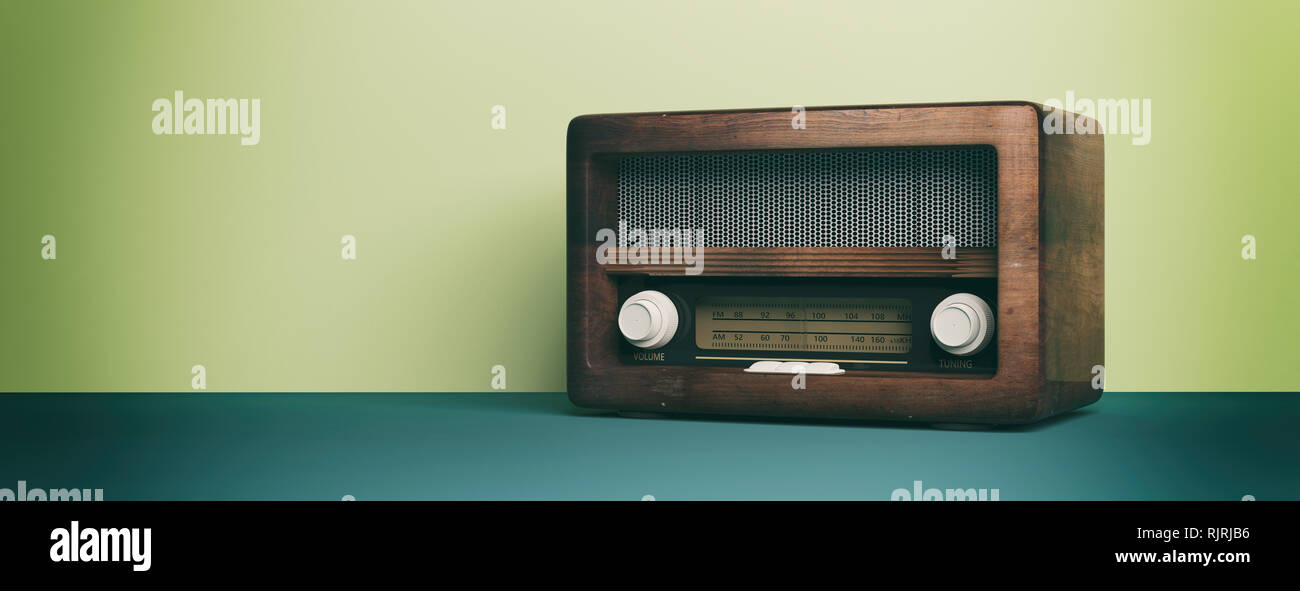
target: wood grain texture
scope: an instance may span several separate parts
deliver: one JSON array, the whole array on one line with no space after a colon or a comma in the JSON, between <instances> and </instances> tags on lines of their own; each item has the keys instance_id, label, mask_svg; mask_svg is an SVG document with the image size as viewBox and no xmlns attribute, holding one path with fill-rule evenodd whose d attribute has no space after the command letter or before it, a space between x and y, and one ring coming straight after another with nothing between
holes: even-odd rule
<instances>
[{"instance_id":1,"label":"wood grain texture","mask_svg":"<svg viewBox=\"0 0 1300 591\"><path fill-rule=\"evenodd\" d=\"M1048 391L1059 398L1053 405L1075 407L1094 402L1102 393L1091 387L1093 366L1104 364L1104 134L1044 134L1042 142L1042 228L1043 260L1042 289L1045 369ZM1063 116L1076 118L1073 129L1095 128L1096 122L1086 126L1078 122L1089 118L1062 112Z\"/></svg>"},{"instance_id":2,"label":"wood grain texture","mask_svg":"<svg viewBox=\"0 0 1300 591\"><path fill-rule=\"evenodd\" d=\"M578 406L632 411L1006 424L1030 422L1073 407L1081 399L1051 393L1046 380L1043 314L1049 309L1042 299L1055 293L1042 281L1044 256L1040 241L1040 183L1041 151L1038 107L1027 103L973 105L808 109L806 130L791 129L789 109L704 113L656 113L578 117L570 123L568 138L568 385L571 400ZM853 371L841 376L809 376L807 391L792 391L789 376L748 374L733 368L625 365L617 360L617 281L622 271L595 263L595 234L599 228L616 228L617 156L630 153L751 150L821 149L961 145L991 145L998 153L998 248L992 254L997 265L978 273L997 276L998 372L986 378ZM782 255L796 268L833 272L873 267L872 256L846 263L843 254L825 253L820 261L808 258L815 255L790 249ZM751 264L766 271L781 264L721 252L706 261L706 273L726 274ZM895 257L901 260L913 252L875 258L876 263ZM956 273L962 269L948 268L939 272ZM882 274L894 263L882 263Z\"/></svg>"},{"instance_id":3,"label":"wood grain texture","mask_svg":"<svg viewBox=\"0 0 1300 591\"><path fill-rule=\"evenodd\" d=\"M954 259L944 259L940 248L844 248L814 247L810 248L704 248L699 250L702 262L699 266L699 276L851 277L995 277L997 272L997 254L994 248L965 248L958 251ZM603 268L607 274L639 274L659 276L681 276L695 266L677 262L663 263L669 258L665 257L657 264L606 264ZM621 252L631 249L612 249L608 256L628 261Z\"/></svg>"}]
</instances>

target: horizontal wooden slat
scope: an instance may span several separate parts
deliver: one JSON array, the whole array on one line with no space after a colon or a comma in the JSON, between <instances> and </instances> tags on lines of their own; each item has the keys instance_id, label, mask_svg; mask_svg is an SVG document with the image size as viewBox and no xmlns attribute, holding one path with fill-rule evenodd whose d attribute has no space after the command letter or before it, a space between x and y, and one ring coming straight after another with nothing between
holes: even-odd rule
<instances>
[{"instance_id":1,"label":"horizontal wooden slat","mask_svg":"<svg viewBox=\"0 0 1300 591\"><path fill-rule=\"evenodd\" d=\"M703 248L701 253L703 262L701 276L837 276L928 277L997 277L997 249L957 249L955 259L943 259L941 248ZM602 269L611 274L683 275L691 265L661 260L659 264L605 264ZM632 249L610 249L611 261L626 261Z\"/></svg>"}]
</instances>

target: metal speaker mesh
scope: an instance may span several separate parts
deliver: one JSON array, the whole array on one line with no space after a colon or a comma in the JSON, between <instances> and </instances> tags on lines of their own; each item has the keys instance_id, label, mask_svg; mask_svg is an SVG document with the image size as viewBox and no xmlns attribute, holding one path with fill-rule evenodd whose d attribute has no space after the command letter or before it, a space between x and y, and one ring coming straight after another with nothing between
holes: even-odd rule
<instances>
[{"instance_id":1,"label":"metal speaker mesh","mask_svg":"<svg viewBox=\"0 0 1300 591\"><path fill-rule=\"evenodd\" d=\"M997 154L991 145L942 148L809 152L747 152L670 155L627 155L620 158L618 181L618 217L632 229L704 230L706 247L942 247L945 234L953 236L957 247L980 248L997 246Z\"/></svg>"}]
</instances>

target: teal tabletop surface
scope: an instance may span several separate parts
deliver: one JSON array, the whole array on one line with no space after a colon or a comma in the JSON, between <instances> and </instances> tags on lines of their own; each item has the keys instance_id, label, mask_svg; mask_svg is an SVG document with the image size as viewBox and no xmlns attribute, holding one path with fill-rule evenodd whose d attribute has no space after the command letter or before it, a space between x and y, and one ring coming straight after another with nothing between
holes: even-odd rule
<instances>
[{"instance_id":1,"label":"teal tabletop surface","mask_svg":"<svg viewBox=\"0 0 1300 591\"><path fill-rule=\"evenodd\" d=\"M102 489L104 500L426 500L528 499L697 500L890 500L898 489L985 489L1002 500L1275 500L1300 498L1300 395L1285 393L1107 393L1097 404L1041 424L1012 430L954 431L907 425L707 418L647 419L576 409L563 393L397 394L0 394L0 489Z\"/></svg>"}]
</instances>

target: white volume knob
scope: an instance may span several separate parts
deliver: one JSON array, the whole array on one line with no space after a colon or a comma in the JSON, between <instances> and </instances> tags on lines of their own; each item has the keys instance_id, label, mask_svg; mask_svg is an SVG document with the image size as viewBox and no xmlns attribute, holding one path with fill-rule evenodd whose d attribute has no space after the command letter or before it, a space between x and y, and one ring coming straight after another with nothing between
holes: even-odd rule
<instances>
[{"instance_id":1,"label":"white volume knob","mask_svg":"<svg viewBox=\"0 0 1300 591\"><path fill-rule=\"evenodd\" d=\"M620 332L631 344L644 349L657 349L667 344L675 336L679 320L677 308L669 297L658 291L646 290L629 297L622 306L619 313L618 324Z\"/></svg>"},{"instance_id":2,"label":"white volume knob","mask_svg":"<svg viewBox=\"0 0 1300 591\"><path fill-rule=\"evenodd\" d=\"M931 319L931 332L936 343L947 352L959 356L973 355L981 351L993 340L994 330L994 317L992 309L983 299L968 293L959 293L950 296L942 301L933 311Z\"/></svg>"}]
</instances>

